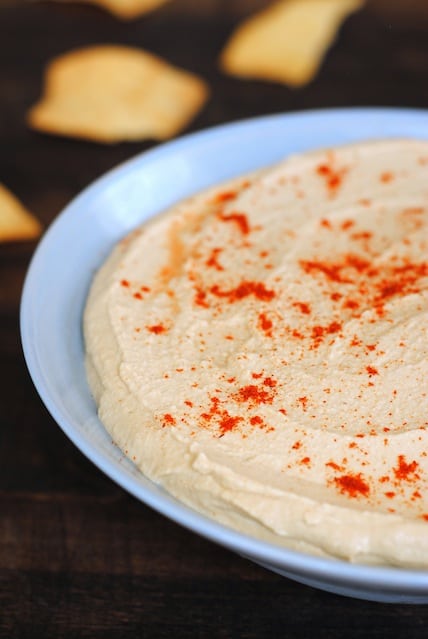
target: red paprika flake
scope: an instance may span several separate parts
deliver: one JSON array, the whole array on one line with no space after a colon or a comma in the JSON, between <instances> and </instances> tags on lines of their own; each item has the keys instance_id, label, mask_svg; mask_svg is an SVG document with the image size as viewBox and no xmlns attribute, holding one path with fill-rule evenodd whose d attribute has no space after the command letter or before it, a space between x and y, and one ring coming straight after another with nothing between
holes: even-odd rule
<instances>
[{"instance_id":1,"label":"red paprika flake","mask_svg":"<svg viewBox=\"0 0 428 639\"><path fill-rule=\"evenodd\" d=\"M304 411L305 410L306 410L308 402L308 398L305 396L303 396L298 398L298 401L301 405Z\"/></svg>"},{"instance_id":2,"label":"red paprika flake","mask_svg":"<svg viewBox=\"0 0 428 639\"><path fill-rule=\"evenodd\" d=\"M332 461L326 462L326 467L329 467L333 469L334 470L339 471L343 470L338 464Z\"/></svg>"},{"instance_id":3,"label":"red paprika flake","mask_svg":"<svg viewBox=\"0 0 428 639\"><path fill-rule=\"evenodd\" d=\"M239 285L234 288L227 290L223 290L217 285L215 285L210 288L210 292L214 295L220 298L225 298L229 303L233 303L250 296L254 296L261 301L271 301L276 295L274 291L267 288L263 282L243 280Z\"/></svg>"},{"instance_id":4,"label":"red paprika flake","mask_svg":"<svg viewBox=\"0 0 428 639\"><path fill-rule=\"evenodd\" d=\"M253 403L257 405L264 404L271 404L273 401L273 397L272 393L264 389L252 384L240 388L233 396L236 401L241 402L246 402Z\"/></svg>"},{"instance_id":5,"label":"red paprika flake","mask_svg":"<svg viewBox=\"0 0 428 639\"><path fill-rule=\"evenodd\" d=\"M360 231L352 234L351 237L352 240L369 240L373 237L373 233L370 231Z\"/></svg>"},{"instance_id":6,"label":"red paprika flake","mask_svg":"<svg viewBox=\"0 0 428 639\"><path fill-rule=\"evenodd\" d=\"M325 180L325 183L330 195L334 195L341 185L342 185L344 177L347 172L345 168L338 169L334 169L330 164L324 163L326 164L321 164L316 167L316 173Z\"/></svg>"},{"instance_id":7,"label":"red paprika flake","mask_svg":"<svg viewBox=\"0 0 428 639\"><path fill-rule=\"evenodd\" d=\"M383 172L380 176L380 178L379 178L382 183L390 183L394 178L394 174L390 172Z\"/></svg>"},{"instance_id":8,"label":"red paprika flake","mask_svg":"<svg viewBox=\"0 0 428 639\"><path fill-rule=\"evenodd\" d=\"M320 325L317 325L312 327L312 338L315 339L321 338L323 337L325 333L325 329L324 327Z\"/></svg>"},{"instance_id":9,"label":"red paprika flake","mask_svg":"<svg viewBox=\"0 0 428 639\"><path fill-rule=\"evenodd\" d=\"M311 337L313 341L313 346L318 347L322 342L326 335L332 335L338 333L342 330L342 323L337 321L332 321L331 323L325 326L320 325L316 325L312 327L311 332Z\"/></svg>"},{"instance_id":10,"label":"red paprika flake","mask_svg":"<svg viewBox=\"0 0 428 639\"><path fill-rule=\"evenodd\" d=\"M267 377L263 380L263 384L271 388L275 388L277 385L277 381L274 379L270 377Z\"/></svg>"},{"instance_id":11,"label":"red paprika flake","mask_svg":"<svg viewBox=\"0 0 428 639\"><path fill-rule=\"evenodd\" d=\"M268 317L265 313L260 313L258 317L258 327L265 333L266 337L272 337L272 333L273 323Z\"/></svg>"},{"instance_id":12,"label":"red paprika flake","mask_svg":"<svg viewBox=\"0 0 428 639\"><path fill-rule=\"evenodd\" d=\"M156 325L146 326L146 329L150 332L154 334L161 334L166 332L168 330L167 329L164 325L160 324L158 324Z\"/></svg>"},{"instance_id":13,"label":"red paprika flake","mask_svg":"<svg viewBox=\"0 0 428 639\"><path fill-rule=\"evenodd\" d=\"M210 255L206 261L205 263L207 267L213 268L219 271L224 271L224 267L219 263L218 258L223 249L221 248L213 248Z\"/></svg>"},{"instance_id":14,"label":"red paprika flake","mask_svg":"<svg viewBox=\"0 0 428 639\"><path fill-rule=\"evenodd\" d=\"M351 473L334 478L334 483L341 494L344 494L353 498L364 497L368 497L370 493L370 486L363 478L362 473L354 474Z\"/></svg>"},{"instance_id":15,"label":"red paprika flake","mask_svg":"<svg viewBox=\"0 0 428 639\"><path fill-rule=\"evenodd\" d=\"M161 425L166 426L172 426L176 424L176 421L172 415L168 413L166 413L165 415L164 413L162 420L163 424Z\"/></svg>"},{"instance_id":16,"label":"red paprika flake","mask_svg":"<svg viewBox=\"0 0 428 639\"><path fill-rule=\"evenodd\" d=\"M342 329L342 323L338 321L333 321L325 327L325 332L328 334L334 334L340 332Z\"/></svg>"},{"instance_id":17,"label":"red paprika flake","mask_svg":"<svg viewBox=\"0 0 428 639\"><path fill-rule=\"evenodd\" d=\"M417 285L418 281L428 275L428 262L412 262L408 260L399 265L393 265L383 271L379 272L379 281L375 282L375 292L374 303L384 301L396 296L419 292Z\"/></svg>"},{"instance_id":18,"label":"red paprika flake","mask_svg":"<svg viewBox=\"0 0 428 639\"><path fill-rule=\"evenodd\" d=\"M354 299L350 298L349 298L345 300L344 299L343 305L342 303L343 308L351 310L356 310L360 307L360 303Z\"/></svg>"},{"instance_id":19,"label":"red paprika flake","mask_svg":"<svg viewBox=\"0 0 428 639\"><path fill-rule=\"evenodd\" d=\"M237 192L232 190L228 190L230 191L224 191L217 194L214 198L214 203L219 203L229 201L236 199L237 195Z\"/></svg>"},{"instance_id":20,"label":"red paprika flake","mask_svg":"<svg viewBox=\"0 0 428 639\"><path fill-rule=\"evenodd\" d=\"M293 329L291 332L292 337L293 337L296 339L303 340L304 338L304 337L303 333L302 333L296 329Z\"/></svg>"},{"instance_id":21,"label":"red paprika flake","mask_svg":"<svg viewBox=\"0 0 428 639\"><path fill-rule=\"evenodd\" d=\"M341 229L344 231L348 230L354 226L355 226L355 221L351 219L346 219L348 220L344 220L341 224Z\"/></svg>"},{"instance_id":22,"label":"red paprika flake","mask_svg":"<svg viewBox=\"0 0 428 639\"><path fill-rule=\"evenodd\" d=\"M222 408L220 398L214 396L209 399L211 404L208 412L201 413L200 418L202 426L212 427L217 426L220 432L220 436L222 436L226 433L236 429L239 424L245 419L239 415L231 415L226 409Z\"/></svg>"},{"instance_id":23,"label":"red paprika flake","mask_svg":"<svg viewBox=\"0 0 428 639\"><path fill-rule=\"evenodd\" d=\"M335 263L317 260L300 260L299 264L306 274L313 275L318 273L322 274L330 281L341 283L350 283L349 277L345 277L342 272L344 267L343 262Z\"/></svg>"},{"instance_id":24,"label":"red paprika flake","mask_svg":"<svg viewBox=\"0 0 428 639\"><path fill-rule=\"evenodd\" d=\"M406 481L413 481L419 479L419 476L416 472L419 466L415 460L409 463L406 460L404 455L399 455L397 459L397 467L392 469L397 480Z\"/></svg>"},{"instance_id":25,"label":"red paprika flake","mask_svg":"<svg viewBox=\"0 0 428 639\"><path fill-rule=\"evenodd\" d=\"M371 264L369 260L353 253L347 253L339 259L334 261L324 260L300 260L299 263L302 269L308 274L313 275L319 273L323 274L329 281L348 284L354 283L355 279L355 274L361 274L369 270Z\"/></svg>"},{"instance_id":26,"label":"red paprika flake","mask_svg":"<svg viewBox=\"0 0 428 639\"><path fill-rule=\"evenodd\" d=\"M238 424L243 421L243 417L239 416L233 416L229 415L227 411L224 411L219 421L219 427L222 434L235 429Z\"/></svg>"},{"instance_id":27,"label":"red paprika flake","mask_svg":"<svg viewBox=\"0 0 428 639\"><path fill-rule=\"evenodd\" d=\"M194 304L203 308L208 308L209 306L207 299L207 293L200 287L196 287L194 299Z\"/></svg>"},{"instance_id":28,"label":"red paprika flake","mask_svg":"<svg viewBox=\"0 0 428 639\"><path fill-rule=\"evenodd\" d=\"M219 217L222 221L235 223L235 224L243 235L248 235L251 229L248 220L247 216L243 213L237 212L233 212L229 214L220 213Z\"/></svg>"},{"instance_id":29,"label":"red paprika flake","mask_svg":"<svg viewBox=\"0 0 428 639\"><path fill-rule=\"evenodd\" d=\"M292 306L298 309L302 314L306 314L307 315L311 314L311 307L309 303L296 301L292 303Z\"/></svg>"},{"instance_id":30,"label":"red paprika flake","mask_svg":"<svg viewBox=\"0 0 428 639\"><path fill-rule=\"evenodd\" d=\"M375 367L368 365L367 367L366 365L366 370L369 376L371 377L375 375L378 375L379 373L377 369Z\"/></svg>"}]
</instances>

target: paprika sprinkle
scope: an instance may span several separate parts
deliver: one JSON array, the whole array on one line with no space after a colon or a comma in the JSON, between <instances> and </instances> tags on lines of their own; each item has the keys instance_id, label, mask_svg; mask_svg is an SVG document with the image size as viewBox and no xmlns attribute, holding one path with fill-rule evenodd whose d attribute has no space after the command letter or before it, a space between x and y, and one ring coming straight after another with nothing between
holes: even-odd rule
<instances>
[{"instance_id":1,"label":"paprika sprinkle","mask_svg":"<svg viewBox=\"0 0 428 639\"><path fill-rule=\"evenodd\" d=\"M294 156L275 167L195 195L154 219L120 243L97 276L86 306L84 325L90 383L100 408L100 416L116 443L134 459L145 474L188 505L230 527L273 543L335 559L428 569L428 141L386 140Z\"/></svg>"}]
</instances>

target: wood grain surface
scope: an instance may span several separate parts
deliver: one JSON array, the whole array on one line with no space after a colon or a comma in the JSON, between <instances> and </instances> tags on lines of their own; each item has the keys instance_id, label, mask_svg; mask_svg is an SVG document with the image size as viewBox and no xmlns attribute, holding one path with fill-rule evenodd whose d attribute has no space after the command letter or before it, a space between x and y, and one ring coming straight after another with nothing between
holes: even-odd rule
<instances>
[{"instance_id":1,"label":"wood grain surface","mask_svg":"<svg viewBox=\"0 0 428 639\"><path fill-rule=\"evenodd\" d=\"M384 637L424 639L428 636L428 607L377 604L340 597L295 583L265 570L175 525L126 494L92 465L67 440L44 407L31 382L22 356L19 332L19 304L23 281L35 244L0 245L0 356L2 393L0 440L0 637L52 637L56 638L195 637L258 637L374 639ZM367 105L428 107L428 25L414 2L401 8L402 19L392 21L380 2L357 13L344 26L315 81L298 91L267 83L238 81L220 74L216 65L217 54L238 20L232 2L210 2L201 10L189 10L189 3L178 0L143 18L123 24L96 7L44 2L0 3L0 179L48 226L71 198L98 176L124 160L154 145L149 142L105 146L39 134L26 128L25 112L40 94L43 68L50 58L68 50L92 43L120 43L145 47L175 63L204 76L212 86L212 99L190 127L190 131L225 122L266 113L325 107ZM240 2L235 7L245 13L251 5Z\"/></svg>"}]
</instances>

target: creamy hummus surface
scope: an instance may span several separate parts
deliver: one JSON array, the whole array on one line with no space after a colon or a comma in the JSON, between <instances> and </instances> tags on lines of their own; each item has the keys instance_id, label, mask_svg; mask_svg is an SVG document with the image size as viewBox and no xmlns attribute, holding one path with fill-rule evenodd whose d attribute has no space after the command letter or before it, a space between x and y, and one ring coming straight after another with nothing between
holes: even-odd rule
<instances>
[{"instance_id":1,"label":"creamy hummus surface","mask_svg":"<svg viewBox=\"0 0 428 639\"><path fill-rule=\"evenodd\" d=\"M385 140L324 150L290 158L275 167L197 195L148 222L120 242L94 279L84 316L88 374L101 419L114 440L144 473L185 503L235 529L290 548L355 562L428 569L428 142L413 140Z\"/></svg>"}]
</instances>

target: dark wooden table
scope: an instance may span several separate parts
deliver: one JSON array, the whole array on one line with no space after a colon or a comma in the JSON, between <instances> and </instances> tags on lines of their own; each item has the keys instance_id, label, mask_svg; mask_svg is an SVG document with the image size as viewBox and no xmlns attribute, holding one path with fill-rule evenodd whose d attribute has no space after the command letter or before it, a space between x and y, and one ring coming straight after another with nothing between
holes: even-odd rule
<instances>
[{"instance_id":1,"label":"dark wooden table","mask_svg":"<svg viewBox=\"0 0 428 639\"><path fill-rule=\"evenodd\" d=\"M343 598L294 583L269 572L177 526L135 500L99 472L68 441L43 406L29 378L21 352L18 319L22 283L35 245L29 243L0 246L0 338L1 358L0 499L0 637L99 637L104 639L126 637L215 637L356 638L399 637L427 639L428 610L427 606L384 605ZM25 128L25 112L39 95L43 67L51 57L83 44L111 42L142 46L206 77L213 87L213 98L192 125L193 130L235 119L273 112L333 106L374 105L428 107L428 20L418 10L384 16L382 7L368 7L348 20L315 82L298 91L270 84L237 81L219 74L215 61L222 44L246 6L244 2L195 2L193 12L189 1L176 3L131 23L121 23L95 7L49 3L21 3L0 7L0 180L7 184L47 226L72 197L101 173L148 147L151 143L122 144L112 147L40 135Z\"/></svg>"}]
</instances>

